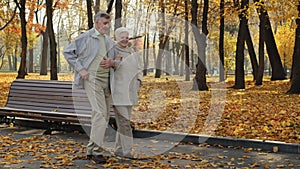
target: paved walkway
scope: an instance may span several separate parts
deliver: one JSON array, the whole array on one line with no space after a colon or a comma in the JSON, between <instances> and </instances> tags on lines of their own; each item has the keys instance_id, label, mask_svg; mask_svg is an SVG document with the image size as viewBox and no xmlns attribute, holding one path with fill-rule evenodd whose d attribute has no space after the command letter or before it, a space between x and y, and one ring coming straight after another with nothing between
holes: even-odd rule
<instances>
[{"instance_id":1,"label":"paved walkway","mask_svg":"<svg viewBox=\"0 0 300 169\"><path fill-rule=\"evenodd\" d=\"M87 168L246 168L300 168L300 154L297 153L265 152L259 149L235 147L223 147L219 145L197 144L186 144L173 141L161 140L154 139L150 137L146 138L134 138L135 145L134 146L140 157L145 159L133 160L117 157L107 153L108 161L105 165L95 164L91 161L85 159L85 146L88 140L87 135L76 132L67 133L59 132L52 133L52 135L42 135L44 130L38 129L14 127L12 128L3 125L0 129L0 168L24 168L28 169L43 168L66 168L70 169ZM106 134L106 145L111 152L115 141L114 140L113 132Z\"/></svg>"}]
</instances>

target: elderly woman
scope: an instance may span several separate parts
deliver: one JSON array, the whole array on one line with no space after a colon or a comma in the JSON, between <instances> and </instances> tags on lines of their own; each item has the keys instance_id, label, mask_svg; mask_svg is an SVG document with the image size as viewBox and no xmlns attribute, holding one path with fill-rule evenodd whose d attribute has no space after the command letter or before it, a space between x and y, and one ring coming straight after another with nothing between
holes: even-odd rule
<instances>
[{"instance_id":1,"label":"elderly woman","mask_svg":"<svg viewBox=\"0 0 300 169\"><path fill-rule=\"evenodd\" d=\"M137 105L138 103L138 90L141 84L142 76L142 70L139 57L129 45L129 37L128 39L129 32L125 27L121 27L115 30L115 38L117 42L116 48L119 52L120 58L120 64L116 67L113 75L112 80L113 87L111 91L112 93L112 105L113 105L118 129L117 130L115 148L115 154L118 155L131 158L133 157L132 153L133 141L132 131L130 121L132 110L132 106Z\"/></svg>"}]
</instances>

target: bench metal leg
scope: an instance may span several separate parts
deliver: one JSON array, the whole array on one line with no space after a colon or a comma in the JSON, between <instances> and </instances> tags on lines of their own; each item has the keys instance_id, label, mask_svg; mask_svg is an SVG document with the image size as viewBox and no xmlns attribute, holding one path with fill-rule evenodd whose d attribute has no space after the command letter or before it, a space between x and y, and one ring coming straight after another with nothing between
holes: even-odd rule
<instances>
[{"instance_id":1,"label":"bench metal leg","mask_svg":"<svg viewBox=\"0 0 300 169\"><path fill-rule=\"evenodd\" d=\"M15 123L15 117L10 117L10 118L6 116L0 116L0 122L3 123L10 124L11 123Z\"/></svg>"},{"instance_id":2,"label":"bench metal leg","mask_svg":"<svg viewBox=\"0 0 300 169\"><path fill-rule=\"evenodd\" d=\"M60 122L45 121L45 122L47 126L47 127L43 134L47 135L51 135L52 131L63 131L65 130L64 125Z\"/></svg>"}]
</instances>

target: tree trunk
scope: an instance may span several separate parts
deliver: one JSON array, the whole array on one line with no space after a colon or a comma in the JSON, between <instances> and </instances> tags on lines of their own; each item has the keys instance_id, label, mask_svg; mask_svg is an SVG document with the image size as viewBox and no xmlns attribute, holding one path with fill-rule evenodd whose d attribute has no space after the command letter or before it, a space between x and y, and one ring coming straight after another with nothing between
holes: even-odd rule
<instances>
[{"instance_id":1,"label":"tree trunk","mask_svg":"<svg viewBox=\"0 0 300 169\"><path fill-rule=\"evenodd\" d=\"M165 28L166 27L165 20L165 11L164 0L160 0L159 2L159 6L161 10L161 24L159 29L160 33L159 38L159 49L157 59L156 61L155 78L160 78L162 70L162 63L164 52L165 45L166 41Z\"/></svg>"},{"instance_id":2,"label":"tree trunk","mask_svg":"<svg viewBox=\"0 0 300 169\"><path fill-rule=\"evenodd\" d=\"M114 1L115 0L110 0L108 6L106 13L110 13L111 12Z\"/></svg>"},{"instance_id":3,"label":"tree trunk","mask_svg":"<svg viewBox=\"0 0 300 169\"><path fill-rule=\"evenodd\" d=\"M159 42L160 40L159 45L159 49L157 58L156 63L156 67L155 78L160 78L160 77L162 73L162 68L163 70L162 65L163 57L164 55L165 45L167 41L165 38L166 38L165 35L161 34L159 38L160 39Z\"/></svg>"},{"instance_id":4,"label":"tree trunk","mask_svg":"<svg viewBox=\"0 0 300 169\"><path fill-rule=\"evenodd\" d=\"M1 59L0 64L0 71L2 69L4 60L4 56L0 56L0 61Z\"/></svg>"},{"instance_id":5,"label":"tree trunk","mask_svg":"<svg viewBox=\"0 0 300 169\"><path fill-rule=\"evenodd\" d=\"M286 93L293 94L300 94L300 1L297 8L298 12L298 17L296 20L297 27L296 28L295 43L293 56L292 71L291 86L288 92Z\"/></svg>"},{"instance_id":6,"label":"tree trunk","mask_svg":"<svg viewBox=\"0 0 300 169\"><path fill-rule=\"evenodd\" d=\"M143 54L143 64L144 62L143 76L146 76L147 74L147 66L146 59L147 61L146 57L147 46L146 48L147 45L147 42L146 42L148 38L148 33L144 36L144 40L143 49L144 47Z\"/></svg>"},{"instance_id":7,"label":"tree trunk","mask_svg":"<svg viewBox=\"0 0 300 169\"><path fill-rule=\"evenodd\" d=\"M122 0L116 0L115 7L115 30L120 27L122 26Z\"/></svg>"},{"instance_id":8,"label":"tree trunk","mask_svg":"<svg viewBox=\"0 0 300 169\"><path fill-rule=\"evenodd\" d=\"M186 81L190 81L190 65L189 61L190 63L189 54L189 45L188 36L189 32L188 29L189 31L188 16L188 2L189 1L185 0L185 46L184 44L185 52L185 79Z\"/></svg>"},{"instance_id":9,"label":"tree trunk","mask_svg":"<svg viewBox=\"0 0 300 169\"><path fill-rule=\"evenodd\" d=\"M28 71L29 73L33 73L33 57L34 53L33 48L30 48L29 51L29 64Z\"/></svg>"},{"instance_id":10,"label":"tree trunk","mask_svg":"<svg viewBox=\"0 0 300 169\"><path fill-rule=\"evenodd\" d=\"M179 75L179 65L181 58L181 54L183 51L182 47L181 49L181 43L180 45L181 40L181 36L182 38L181 34L179 34L178 41L173 41L173 48L175 55L173 57L174 69L174 73L172 74L177 75ZM182 31L182 27L180 27L180 32Z\"/></svg>"},{"instance_id":11,"label":"tree trunk","mask_svg":"<svg viewBox=\"0 0 300 169\"><path fill-rule=\"evenodd\" d=\"M273 33L271 24L269 19L268 12L265 10L267 9L262 8L262 10L258 11L261 15L260 20L262 16L265 20L265 41L269 58L271 65L272 69L272 73L271 80L284 80L286 75L281 61L280 57L275 40ZM255 0L255 2L264 3L262 0Z\"/></svg>"},{"instance_id":12,"label":"tree trunk","mask_svg":"<svg viewBox=\"0 0 300 169\"><path fill-rule=\"evenodd\" d=\"M185 59L184 55L185 57L185 45L183 44L181 45L182 51L180 55L179 62L180 66L179 71L179 76L183 76L184 74L184 68L185 64L184 59L185 61L184 57Z\"/></svg>"},{"instance_id":13,"label":"tree trunk","mask_svg":"<svg viewBox=\"0 0 300 169\"><path fill-rule=\"evenodd\" d=\"M47 29L49 28L46 28L45 32L42 32L43 41L42 48L42 53L40 57L41 57L40 60L40 75L47 75L48 59L48 50L49 40L48 31Z\"/></svg>"},{"instance_id":14,"label":"tree trunk","mask_svg":"<svg viewBox=\"0 0 300 169\"><path fill-rule=\"evenodd\" d=\"M257 79L258 65L257 59L256 56L254 47L250 33L249 27L247 25L246 36L246 42L248 49L248 50L250 57L252 68L252 70L253 68L252 73L255 81Z\"/></svg>"},{"instance_id":15,"label":"tree trunk","mask_svg":"<svg viewBox=\"0 0 300 169\"><path fill-rule=\"evenodd\" d=\"M265 34L266 38L265 39L267 50L271 65L272 69L272 73L271 80L282 80L286 79L286 75L281 61L277 47L272 30L270 20L269 22L268 16L266 21L267 25L265 26L266 30Z\"/></svg>"},{"instance_id":16,"label":"tree trunk","mask_svg":"<svg viewBox=\"0 0 300 169\"><path fill-rule=\"evenodd\" d=\"M88 25L89 29L93 28L93 20L92 5L92 0L86 0L87 6L86 4L87 8L88 21Z\"/></svg>"},{"instance_id":17,"label":"tree trunk","mask_svg":"<svg viewBox=\"0 0 300 169\"><path fill-rule=\"evenodd\" d=\"M154 66L153 70L156 69L156 61L157 63L156 59L157 61L156 57L157 59L156 55L155 44L156 39L155 41L156 37L156 33L155 31L152 42L152 47L153 51L152 49L153 57Z\"/></svg>"},{"instance_id":18,"label":"tree trunk","mask_svg":"<svg viewBox=\"0 0 300 169\"><path fill-rule=\"evenodd\" d=\"M17 56L16 58L18 51L18 49L17 44L15 47L13 59L13 70L16 71L17 71Z\"/></svg>"},{"instance_id":19,"label":"tree trunk","mask_svg":"<svg viewBox=\"0 0 300 169\"><path fill-rule=\"evenodd\" d=\"M8 57L9 71L13 71L13 67L12 58L14 56L8 56Z\"/></svg>"},{"instance_id":20,"label":"tree trunk","mask_svg":"<svg viewBox=\"0 0 300 169\"><path fill-rule=\"evenodd\" d=\"M170 41L168 40L166 44L165 48L167 52L166 51L165 58L166 58L165 61L165 70L166 70L165 72L167 76L172 75L172 57L170 49Z\"/></svg>"},{"instance_id":21,"label":"tree trunk","mask_svg":"<svg viewBox=\"0 0 300 169\"><path fill-rule=\"evenodd\" d=\"M53 1L51 0L46 0L46 5L47 23L47 28L49 32L50 46L50 72L51 72L50 76L50 80L58 80L57 73L57 45L55 40L55 36L53 26L53 21L52 19L53 15L53 11L52 7Z\"/></svg>"},{"instance_id":22,"label":"tree trunk","mask_svg":"<svg viewBox=\"0 0 300 169\"><path fill-rule=\"evenodd\" d=\"M197 17L198 5L197 0L192 0L192 7L191 11L192 17L191 24L192 22L192 30L196 40L198 55L198 60L196 66L196 74L193 80L193 85L192 90L198 90L202 91L204 90L208 90L208 87L206 83L206 73L207 71L205 65L205 50L207 45L206 42L206 36L208 33L207 27L206 23L208 11L208 0L204 0L204 5L202 27L202 34L200 34L199 29L197 22Z\"/></svg>"},{"instance_id":23,"label":"tree trunk","mask_svg":"<svg viewBox=\"0 0 300 169\"><path fill-rule=\"evenodd\" d=\"M220 27L219 44L219 53L220 57L219 72L219 81L222 82L225 80L224 71L224 37L225 27L224 10L224 0L221 0L220 3Z\"/></svg>"},{"instance_id":24,"label":"tree trunk","mask_svg":"<svg viewBox=\"0 0 300 169\"><path fill-rule=\"evenodd\" d=\"M240 9L244 10L239 14L240 22L238 36L237 40L236 59L235 80L235 84L233 87L233 88L238 89L245 89L245 80L244 73L245 75L244 68L244 56L245 42L247 34L247 30L248 24L247 26L248 19L247 21L246 15L248 7L249 1L247 0L242 0L241 8Z\"/></svg>"},{"instance_id":25,"label":"tree trunk","mask_svg":"<svg viewBox=\"0 0 300 169\"><path fill-rule=\"evenodd\" d=\"M149 32L150 26L149 22L150 24L150 18L149 20L150 14L149 12L150 8L150 4L147 8L147 15L146 13L147 19L146 17L147 22L145 22L145 32L146 34L144 38L144 49L143 53L144 63L144 67L143 74L145 77L148 73L149 63L149 55L150 39ZM127 9L126 10L127 12Z\"/></svg>"},{"instance_id":26,"label":"tree trunk","mask_svg":"<svg viewBox=\"0 0 300 169\"><path fill-rule=\"evenodd\" d=\"M100 0L95 0L95 4L94 8L95 14L99 12L100 10Z\"/></svg>"},{"instance_id":27,"label":"tree trunk","mask_svg":"<svg viewBox=\"0 0 300 169\"><path fill-rule=\"evenodd\" d=\"M258 9L256 10L260 11L257 13L260 13L259 18L260 18L259 33L259 66L257 74L256 83L256 85L262 85L264 69L264 53L265 33L265 16L264 18L261 14L263 13L263 9L262 5L258 5Z\"/></svg>"},{"instance_id":28,"label":"tree trunk","mask_svg":"<svg viewBox=\"0 0 300 169\"><path fill-rule=\"evenodd\" d=\"M26 8L25 3L26 5L26 0L20 0L20 4L19 5L17 0L15 0L15 2L18 7L20 12L21 26L21 35L22 33L21 40L21 47L22 45L21 54L21 61L18 72L17 79L24 79L26 74L27 74L26 69L26 62L27 44L26 26L27 21L26 23L25 12Z\"/></svg>"}]
</instances>

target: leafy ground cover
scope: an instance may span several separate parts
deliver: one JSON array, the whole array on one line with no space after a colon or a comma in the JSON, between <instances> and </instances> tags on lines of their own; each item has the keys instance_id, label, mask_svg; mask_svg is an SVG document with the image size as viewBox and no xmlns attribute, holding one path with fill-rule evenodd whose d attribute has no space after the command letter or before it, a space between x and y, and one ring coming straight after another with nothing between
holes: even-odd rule
<instances>
[{"instance_id":1,"label":"leafy ground cover","mask_svg":"<svg viewBox=\"0 0 300 169\"><path fill-rule=\"evenodd\" d=\"M139 105L133 108L132 122L137 129L144 129L201 134L239 138L280 141L291 143L300 143L300 95L287 95L286 93L290 85L289 80L281 81L272 81L265 79L262 86L255 86L254 82L249 79L246 82L246 89L242 90L237 90L229 88L234 84L234 80L229 78L225 83L218 83L212 78L208 79L210 91L192 91L192 81L184 81L184 77L174 76L164 77L156 79L151 76L145 76L139 94ZM16 77L16 73L0 73L0 107L4 106L8 95L10 85ZM37 74L31 74L25 78L32 79L49 79L49 76L40 76ZM72 74L59 74L59 80L72 80Z\"/></svg>"}]
</instances>

